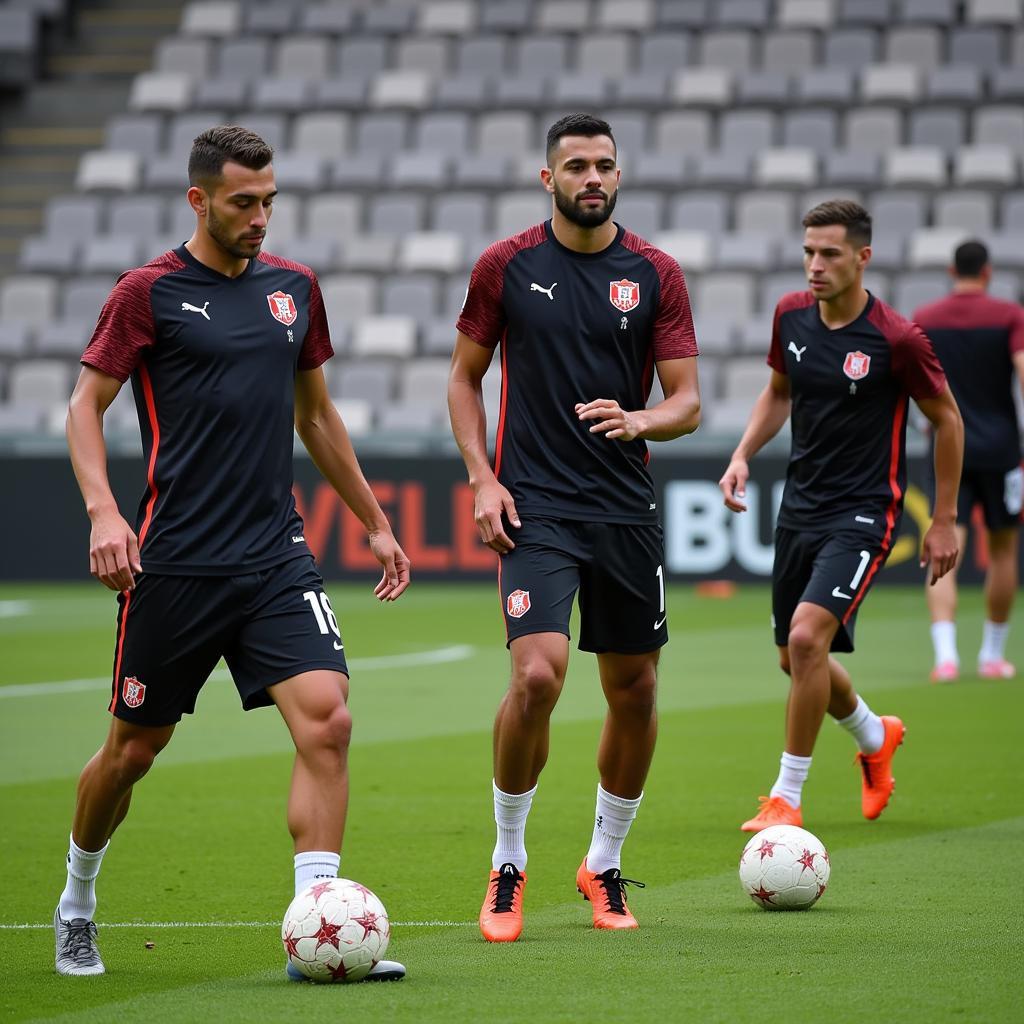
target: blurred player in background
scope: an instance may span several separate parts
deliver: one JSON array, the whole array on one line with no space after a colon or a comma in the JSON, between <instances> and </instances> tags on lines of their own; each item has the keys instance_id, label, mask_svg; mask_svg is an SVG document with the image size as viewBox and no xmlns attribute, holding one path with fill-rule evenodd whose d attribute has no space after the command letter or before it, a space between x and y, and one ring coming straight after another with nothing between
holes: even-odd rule
<instances>
[{"instance_id":1,"label":"blurred player in background","mask_svg":"<svg viewBox=\"0 0 1024 1024\"><path fill-rule=\"evenodd\" d=\"M772 584L772 619L781 668L791 679L780 774L757 814L740 827L752 833L774 824L802 825L801 793L810 768L814 745L826 711L856 739L862 776L863 816L876 819L888 803L894 784L890 763L906 731L899 717L876 715L854 690L848 673L829 653L853 651L856 613L897 537L906 484L905 435L908 400L912 397L935 428L936 516L922 543L932 582L951 570L956 558L956 496L962 453L962 425L954 400L928 339L919 328L863 288L863 274L871 255L871 217L859 204L839 199L819 204L804 216L804 264L810 290L784 295L776 308L769 357L770 377L720 484L727 508L742 513L749 459L791 419L792 445L786 483L777 523Z\"/></svg>"},{"instance_id":2,"label":"blurred player in background","mask_svg":"<svg viewBox=\"0 0 1024 1024\"><path fill-rule=\"evenodd\" d=\"M348 797L348 673L340 630L305 538L292 493L293 428L321 471L368 530L370 548L385 570L374 594L383 602L397 599L409 584L409 563L359 468L348 434L328 394L321 365L333 354L320 287L309 268L260 252L276 192L270 146L238 125L203 131L190 151L188 199L198 221L187 243L122 276L104 305L70 403L66 429L73 466L91 522L90 567L94 577L119 595L108 739L81 773L67 864L67 882L55 914L57 972L67 975L101 975L105 969L96 943L95 880L111 836L127 814L135 783L146 774L221 657L226 659L245 710L275 704L289 728L296 750L287 819L295 844L295 892L338 871ZM105 411L130 376L138 408L148 480L133 529L123 518L109 485L102 425ZM405 975L402 965L382 961L370 977L391 979Z\"/></svg>"},{"instance_id":3,"label":"blurred player in background","mask_svg":"<svg viewBox=\"0 0 1024 1024\"><path fill-rule=\"evenodd\" d=\"M451 421L475 495L475 515L482 539L499 554L499 585L511 659L511 680L495 721L493 796L497 838L479 927L490 942L514 941L521 932L526 869L525 824L548 753L549 719L561 692L568 664L570 611L578 589L581 620L579 648L595 653L608 710L598 754L599 782L592 843L577 872L576 886L591 903L595 928L636 928L620 874L621 847L637 811L656 741L655 690L659 649L667 640L662 534L645 442L672 439L697 429L699 414L696 347L686 285L677 261L612 221L619 181L615 143L608 123L581 113L557 121L548 132L543 186L552 197L552 219L489 247L477 261L458 323L449 387ZM501 352L502 396L493 469L488 457L481 382L499 345ZM650 410L645 408L656 371L666 397Z\"/></svg>"},{"instance_id":4,"label":"blurred player in background","mask_svg":"<svg viewBox=\"0 0 1024 1024\"><path fill-rule=\"evenodd\" d=\"M928 333L962 414L965 428L964 463L958 504L959 542L962 552L973 508L980 505L989 558L985 582L986 615L976 671L984 678L1012 678L1016 668L1005 659L1005 646L1018 580L1018 542L1024 480L1014 387L1024 380L1024 309L1014 303L994 298L986 294L993 273L987 248L979 241L967 241L956 248L951 274L954 282L951 295L917 309L913 318ZM953 681L960 675L956 635L957 586L955 569L927 592L934 652L933 682Z\"/></svg>"}]
</instances>

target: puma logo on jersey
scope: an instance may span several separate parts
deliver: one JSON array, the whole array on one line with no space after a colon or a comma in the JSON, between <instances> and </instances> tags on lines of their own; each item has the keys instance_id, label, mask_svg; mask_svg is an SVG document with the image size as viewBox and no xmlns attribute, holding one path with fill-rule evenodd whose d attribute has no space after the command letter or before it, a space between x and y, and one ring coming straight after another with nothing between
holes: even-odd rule
<instances>
[{"instance_id":1,"label":"puma logo on jersey","mask_svg":"<svg viewBox=\"0 0 1024 1024\"><path fill-rule=\"evenodd\" d=\"M798 363L801 361L801 357L807 346L806 345L798 349L794 342L790 341L788 346L788 350L794 353Z\"/></svg>"},{"instance_id":2,"label":"puma logo on jersey","mask_svg":"<svg viewBox=\"0 0 1024 1024\"><path fill-rule=\"evenodd\" d=\"M530 290L532 292L536 291L546 294L549 300L553 301L553 289L558 285L556 280L549 288L545 288L535 283L531 283Z\"/></svg>"},{"instance_id":3,"label":"puma logo on jersey","mask_svg":"<svg viewBox=\"0 0 1024 1024\"><path fill-rule=\"evenodd\" d=\"M187 302L182 302L181 307L182 311L189 311L201 314L206 319L210 322L211 318L206 310L209 304L209 300L204 304L202 308L198 307Z\"/></svg>"}]
</instances>

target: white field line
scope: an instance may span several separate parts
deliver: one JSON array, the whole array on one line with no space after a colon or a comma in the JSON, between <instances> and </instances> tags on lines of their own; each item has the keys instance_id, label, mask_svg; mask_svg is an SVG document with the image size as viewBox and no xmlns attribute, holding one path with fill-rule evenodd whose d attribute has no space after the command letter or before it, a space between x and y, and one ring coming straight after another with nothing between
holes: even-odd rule
<instances>
[{"instance_id":1,"label":"white field line","mask_svg":"<svg viewBox=\"0 0 1024 1024\"><path fill-rule=\"evenodd\" d=\"M475 649L470 645L455 645L437 649L396 655L348 659L348 665L354 671L369 671L448 663L467 659L473 655ZM109 689L111 685L110 676L100 677L0 686L0 699L66 694L70 692ZM227 679L231 676L227 669L218 669L211 674L210 679Z\"/></svg>"},{"instance_id":2,"label":"white field line","mask_svg":"<svg viewBox=\"0 0 1024 1024\"><path fill-rule=\"evenodd\" d=\"M29 614L32 609L31 603L27 601L15 600L2 600L0 603L0 619L17 617Z\"/></svg>"},{"instance_id":3,"label":"white field line","mask_svg":"<svg viewBox=\"0 0 1024 1024\"><path fill-rule=\"evenodd\" d=\"M115 928L173 929L184 928L280 928L281 921L216 921L190 922L186 921L148 922L100 922L98 926L99 930ZM392 927L468 927L477 923L473 921L458 921L428 920L426 921L391 921ZM0 924L0 931L44 930L53 928L53 921L45 923L10 923Z\"/></svg>"}]
</instances>

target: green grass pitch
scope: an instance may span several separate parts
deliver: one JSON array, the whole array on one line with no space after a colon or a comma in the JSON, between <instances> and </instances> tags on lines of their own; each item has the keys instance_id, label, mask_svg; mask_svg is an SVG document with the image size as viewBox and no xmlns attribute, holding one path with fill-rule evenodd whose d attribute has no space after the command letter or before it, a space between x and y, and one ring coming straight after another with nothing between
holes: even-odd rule
<instances>
[{"instance_id":1,"label":"green grass pitch","mask_svg":"<svg viewBox=\"0 0 1024 1024\"><path fill-rule=\"evenodd\" d=\"M109 973L100 978L62 979L53 973L52 911L60 891L76 776L107 730L105 682L111 662L115 603L98 585L0 587L0 864L1 1019L69 1021L616 1021L1018 1021L1024 1011L1020 906L1024 873L1024 800L1020 765L1024 680L931 686L927 618L920 590L878 587L859 618L859 652L846 660L858 688L877 711L902 715L909 733L895 764L898 791L879 822L862 820L852 740L826 721L804 797L806 823L830 849L833 868L830 890L809 914L762 913L740 890L735 868L745 837L737 829L774 778L781 746L785 681L775 666L765 587L747 587L730 600L701 599L687 586L669 591L671 634L660 672L660 738L646 797L625 849L624 873L648 884L629 895L642 928L630 934L595 933L573 877L590 838L602 704L592 657L575 652L527 835L530 856L524 937L512 946L487 946L475 927L493 840L490 800L490 727L509 670L494 587L415 585L396 606L378 607L368 585L330 587L353 667L352 803L341 872L375 889L395 921L390 954L409 965L403 984L321 987L286 983L277 925L292 892L291 850L283 816L291 750L283 725L271 709L244 715L223 673L213 679L150 775L138 786L132 811L111 845L98 885L100 941ZM962 594L961 659L972 667L981 628L980 594ZM1007 654L1024 666L1024 643L1019 625Z\"/></svg>"}]
</instances>

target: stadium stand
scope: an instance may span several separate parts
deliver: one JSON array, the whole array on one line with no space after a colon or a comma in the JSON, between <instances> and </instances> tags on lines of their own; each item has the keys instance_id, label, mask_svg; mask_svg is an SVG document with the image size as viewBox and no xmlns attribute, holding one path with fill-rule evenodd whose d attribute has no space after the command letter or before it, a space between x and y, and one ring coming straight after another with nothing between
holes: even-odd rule
<instances>
[{"instance_id":1,"label":"stadium stand","mask_svg":"<svg viewBox=\"0 0 1024 1024\"><path fill-rule=\"evenodd\" d=\"M178 28L158 41L150 65L134 76L122 108L107 120L102 143L80 157L72 191L49 199L39 231L21 244L15 273L0 285L0 427L39 428L70 388L74 358L116 273L186 239L192 216L182 198L188 147L200 129L223 119L246 124L274 144L280 195L266 247L309 264L319 273L339 355L327 379L354 432L444 432L444 367L469 269L485 245L547 216L548 201L537 185L544 129L557 115L580 107L606 115L618 135L624 183L616 218L673 254L687 273L701 348L707 430L736 431L763 367L773 306L781 291L801 287L799 217L808 206L831 194L859 198L876 217L876 246L869 286L905 313L946 290L943 268L956 241L977 234L990 244L1000 270L993 290L1019 301L1024 269L1024 11L1019 0L579 0L330 0L304 5L272 0L199 0L183 4ZM123 407L113 419L131 423Z\"/></svg>"}]
</instances>

